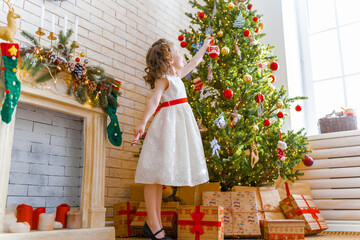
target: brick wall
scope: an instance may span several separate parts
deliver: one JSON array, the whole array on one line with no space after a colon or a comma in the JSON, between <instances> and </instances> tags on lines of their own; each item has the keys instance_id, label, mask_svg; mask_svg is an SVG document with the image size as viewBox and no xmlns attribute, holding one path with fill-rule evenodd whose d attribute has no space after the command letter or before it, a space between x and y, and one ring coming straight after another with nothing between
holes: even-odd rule
<instances>
[{"instance_id":1,"label":"brick wall","mask_svg":"<svg viewBox=\"0 0 360 240\"><path fill-rule=\"evenodd\" d=\"M83 164L83 120L77 117L62 113L32 106L25 104L19 104L17 108L15 124L14 139L7 201L7 205L24 203L36 207L46 207L48 212L55 212L55 208L62 203L68 203L70 206L79 208L80 204L81 187Z\"/></svg>"},{"instance_id":2,"label":"brick wall","mask_svg":"<svg viewBox=\"0 0 360 240\"><path fill-rule=\"evenodd\" d=\"M187 0L68 0L63 2L57 1L44 1L47 10L44 27L48 35L51 24L51 14L56 13L56 32L63 28L64 23L63 18L66 13L69 19L68 27L74 26L75 16L79 16L79 34L78 41L80 45L86 52L91 64L100 64L109 73L123 82L122 95L119 99L120 107L118 111L120 126L123 132L123 144L119 147L115 147L110 144L107 145L106 156L106 186L105 201L108 217L112 217L112 206L114 202L129 199L129 186L133 182L137 161L133 156L139 150L139 146L130 146L133 137L132 130L135 124L139 122L147 100L151 94L151 91L142 78L144 74L144 60L146 52L150 45L159 38L163 37L177 43L178 30L189 25L189 20L183 13L193 11ZM40 23L41 8L42 0L18 0L12 1L15 7L15 11L23 17L17 21L19 29L35 32ZM0 5L1 12L0 24L4 25L6 21L7 6L1 0ZM18 42L23 43L24 39L18 32L15 37ZM43 43L48 45L49 41L43 38Z\"/></svg>"}]
</instances>

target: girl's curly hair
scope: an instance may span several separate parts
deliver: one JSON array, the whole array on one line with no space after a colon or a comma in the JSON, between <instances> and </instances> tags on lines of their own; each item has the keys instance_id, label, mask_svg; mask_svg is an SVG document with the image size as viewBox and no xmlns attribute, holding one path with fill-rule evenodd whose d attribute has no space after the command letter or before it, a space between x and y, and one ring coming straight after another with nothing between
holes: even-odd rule
<instances>
[{"instance_id":1,"label":"girl's curly hair","mask_svg":"<svg viewBox=\"0 0 360 240\"><path fill-rule=\"evenodd\" d=\"M146 63L147 67L145 68L146 76L144 76L145 81L151 86L151 90L155 88L155 83L156 79L161 78L162 78L165 73L167 72L171 65L172 57L170 46L171 42L168 41L164 39L159 39L150 47L147 53L146 58Z\"/></svg>"}]
</instances>

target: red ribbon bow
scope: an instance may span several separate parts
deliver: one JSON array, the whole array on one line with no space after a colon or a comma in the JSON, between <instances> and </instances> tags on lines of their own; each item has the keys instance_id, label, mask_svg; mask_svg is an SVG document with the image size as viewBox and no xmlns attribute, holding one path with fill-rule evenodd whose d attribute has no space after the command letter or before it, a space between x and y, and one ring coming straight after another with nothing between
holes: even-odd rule
<instances>
[{"instance_id":1,"label":"red ribbon bow","mask_svg":"<svg viewBox=\"0 0 360 240\"><path fill-rule=\"evenodd\" d=\"M301 195L301 196L307 205L308 207L304 209L300 209L296 214L300 216L301 214L310 213L317 223L319 226L321 231L322 229L322 227L318 220L318 215L317 217L316 213L320 213L320 212L316 207L315 209L311 208L307 201L303 195Z\"/></svg>"}]
</instances>

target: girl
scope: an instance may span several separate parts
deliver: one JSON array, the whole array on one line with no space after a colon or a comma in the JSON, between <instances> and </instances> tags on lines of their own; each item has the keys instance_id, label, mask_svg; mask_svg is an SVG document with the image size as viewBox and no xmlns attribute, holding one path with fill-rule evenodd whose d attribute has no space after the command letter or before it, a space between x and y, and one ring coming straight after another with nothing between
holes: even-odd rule
<instances>
[{"instance_id":1,"label":"girl","mask_svg":"<svg viewBox=\"0 0 360 240\"><path fill-rule=\"evenodd\" d=\"M144 234L153 239L172 239L166 235L162 227L161 218L162 185L175 186L193 186L207 182L209 178L200 133L195 119L190 106L187 102L186 90L181 79L197 66L205 53L208 46L213 39L212 37L208 37L201 48L188 64L184 67L183 62L183 57L180 53L179 49L172 43L164 39L158 39L147 52L146 61L147 66L145 70L147 74L144 78L154 91L147 105L142 119L139 125L134 128L134 134L140 136L144 133L146 124L155 111L158 110L148 130L141 152L136 171L135 183L145 183L144 195L148 217L143 230ZM157 110L160 99L162 103Z\"/></svg>"}]
</instances>

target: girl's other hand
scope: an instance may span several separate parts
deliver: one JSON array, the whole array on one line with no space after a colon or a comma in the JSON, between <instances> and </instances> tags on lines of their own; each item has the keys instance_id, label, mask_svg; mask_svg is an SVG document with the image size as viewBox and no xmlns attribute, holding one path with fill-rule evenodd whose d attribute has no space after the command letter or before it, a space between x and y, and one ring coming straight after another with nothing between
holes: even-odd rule
<instances>
[{"instance_id":1,"label":"girl's other hand","mask_svg":"<svg viewBox=\"0 0 360 240\"><path fill-rule=\"evenodd\" d=\"M211 37L207 37L204 41L204 45L207 46L209 46L211 42L212 43L214 41L214 37L213 36L209 36Z\"/></svg>"},{"instance_id":2,"label":"girl's other hand","mask_svg":"<svg viewBox=\"0 0 360 240\"><path fill-rule=\"evenodd\" d=\"M145 131L145 124L140 124L134 128L134 134L136 137L138 133L140 133L140 137L142 136Z\"/></svg>"}]
</instances>

